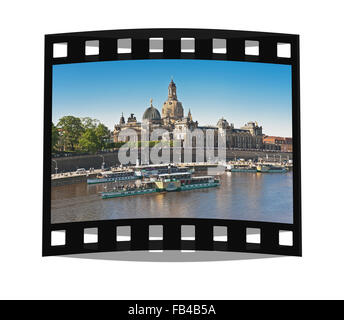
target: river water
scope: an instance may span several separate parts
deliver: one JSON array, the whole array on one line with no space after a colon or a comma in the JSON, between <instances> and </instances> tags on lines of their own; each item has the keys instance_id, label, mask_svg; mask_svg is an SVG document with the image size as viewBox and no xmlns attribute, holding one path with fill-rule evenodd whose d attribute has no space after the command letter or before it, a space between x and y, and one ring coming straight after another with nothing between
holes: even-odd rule
<instances>
[{"instance_id":1,"label":"river water","mask_svg":"<svg viewBox=\"0 0 344 320\"><path fill-rule=\"evenodd\" d=\"M101 199L99 192L104 191L104 185L109 189L113 187L114 183L91 185L87 185L86 182L82 183L52 187L51 201L52 217L52 223L56 223L110 219L145 218L165 217L174 218L207 218L230 219L289 223L293 223L293 209L292 172L284 173L228 173L220 175L221 186L214 188L177 192L173 192L107 199Z\"/></svg>"}]
</instances>

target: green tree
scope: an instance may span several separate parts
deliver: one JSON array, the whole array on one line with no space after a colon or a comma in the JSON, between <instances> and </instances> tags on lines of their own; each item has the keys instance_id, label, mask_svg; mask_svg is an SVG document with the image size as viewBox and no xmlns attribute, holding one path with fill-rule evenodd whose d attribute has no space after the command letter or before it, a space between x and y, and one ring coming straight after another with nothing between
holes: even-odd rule
<instances>
[{"instance_id":1,"label":"green tree","mask_svg":"<svg viewBox=\"0 0 344 320\"><path fill-rule=\"evenodd\" d=\"M79 140L79 147L82 151L86 152L95 153L99 150L100 144L99 145L99 140L94 129L88 128L90 129L86 129L84 133L82 135Z\"/></svg>"},{"instance_id":2,"label":"green tree","mask_svg":"<svg viewBox=\"0 0 344 320\"><path fill-rule=\"evenodd\" d=\"M84 128L82 124L81 119L73 116L63 116L59 121L57 125L58 128L61 129L61 137L64 145L65 151L75 151L75 149L78 143L80 138L84 131Z\"/></svg>"},{"instance_id":3,"label":"green tree","mask_svg":"<svg viewBox=\"0 0 344 320\"><path fill-rule=\"evenodd\" d=\"M58 143L59 137L59 133L57 127L55 126L53 122L52 123L51 139L51 143L52 151L55 151L56 149L56 147Z\"/></svg>"},{"instance_id":4,"label":"green tree","mask_svg":"<svg viewBox=\"0 0 344 320\"><path fill-rule=\"evenodd\" d=\"M88 129L95 129L100 123L100 121L96 119L93 119L89 117L84 117L82 118L81 119L82 125L85 130Z\"/></svg>"},{"instance_id":5,"label":"green tree","mask_svg":"<svg viewBox=\"0 0 344 320\"><path fill-rule=\"evenodd\" d=\"M110 130L103 124L101 123L96 127L95 132L95 133L98 139L99 143L99 145L100 149L104 149L106 145L107 140L110 138Z\"/></svg>"}]
</instances>

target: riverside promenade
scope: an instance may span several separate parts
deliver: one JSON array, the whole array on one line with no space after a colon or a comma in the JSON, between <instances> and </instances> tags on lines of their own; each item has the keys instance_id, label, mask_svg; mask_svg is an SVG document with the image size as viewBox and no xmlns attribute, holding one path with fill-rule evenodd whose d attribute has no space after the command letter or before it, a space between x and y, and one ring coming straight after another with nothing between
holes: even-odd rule
<instances>
[{"instance_id":1,"label":"riverside promenade","mask_svg":"<svg viewBox=\"0 0 344 320\"><path fill-rule=\"evenodd\" d=\"M118 148L112 152L110 152L92 155L79 155L67 156L53 157L51 164L51 172L56 172L56 167L58 173L69 172L73 172L80 168L84 168L87 170L91 168L100 169L105 162L105 167L115 167L120 165L118 158ZM226 161L231 161L237 159L252 160L256 161L260 158L270 161L285 161L292 160L293 156L292 152L267 151L263 150L232 150L230 149L226 151ZM193 149L193 162L197 162L195 157L196 151ZM172 154L173 150L171 147L171 163L174 162ZM139 158L140 160L140 152L138 152ZM183 158L181 162L184 162Z\"/></svg>"},{"instance_id":2,"label":"riverside promenade","mask_svg":"<svg viewBox=\"0 0 344 320\"><path fill-rule=\"evenodd\" d=\"M89 178L93 178L105 170L99 169L92 169L90 170L77 171L71 172L59 173L51 175L51 182L52 186L58 186L85 182ZM213 163L205 162L182 163L176 164L178 167L182 167L192 169L196 172L200 173L205 171L210 168L218 168L213 173L217 172L217 174L222 173L226 170L226 165L230 164L233 165L249 166L252 164L252 160L246 161L243 159L238 160L232 160L224 164ZM260 161L261 164L271 164L269 165L278 164L283 165L282 162L276 160L276 156L274 160L270 159L271 160ZM137 165L135 166L134 165L123 168L123 170L132 169L139 170L145 168L146 166ZM292 168L292 163L284 163L283 166L288 168ZM111 171L116 170L122 170L122 168L115 168L113 167L106 170Z\"/></svg>"},{"instance_id":3,"label":"riverside promenade","mask_svg":"<svg viewBox=\"0 0 344 320\"><path fill-rule=\"evenodd\" d=\"M83 173L79 173L75 171L53 174L51 176L51 184L52 186L56 186L70 184L85 182L86 182L87 178L96 177L96 175L103 171L101 169L97 169L91 172L87 171Z\"/></svg>"}]
</instances>

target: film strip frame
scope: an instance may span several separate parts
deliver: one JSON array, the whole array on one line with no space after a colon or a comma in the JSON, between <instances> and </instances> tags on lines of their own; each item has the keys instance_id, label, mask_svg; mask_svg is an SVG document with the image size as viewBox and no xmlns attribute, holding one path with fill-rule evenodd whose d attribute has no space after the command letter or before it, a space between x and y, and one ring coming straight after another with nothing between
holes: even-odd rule
<instances>
[{"instance_id":1,"label":"film strip frame","mask_svg":"<svg viewBox=\"0 0 344 320\"><path fill-rule=\"evenodd\" d=\"M301 256L302 252L301 239L301 185L300 110L299 39L298 35L258 32L200 29L130 29L124 30L98 31L45 35L44 139L43 192L43 256L114 251L141 250L213 250ZM291 65L292 74L293 162L293 224L263 222L240 220L178 218L160 218L107 220L51 224L50 208L51 204L51 152L52 88L52 65L98 61L133 60L139 59L190 59L243 61ZM163 231L162 240L149 240L149 226L161 226ZM97 242L85 244L84 233L91 228L97 229ZM119 227L131 227L129 240L119 241L116 235ZM65 243L61 245L51 245L52 235L54 231L64 232ZM195 233L194 239L183 240L181 231L183 226L193 226ZM214 227L221 227L226 229L226 241L214 241ZM257 55L246 54L245 47L247 43L253 41L258 44L259 51ZM285 231L292 232L292 245L284 245L280 243L280 234ZM157 38L162 40L162 52L150 52L150 41ZM249 243L248 236L248 229L256 229L260 235L260 243ZM62 57L54 57L54 44L66 44L66 55ZM278 57L278 44L286 44L290 46L290 57ZM97 54L86 54L85 47L89 40L99 45ZM182 39L193 39L193 52L182 52ZM214 52L214 39L225 40L225 49L223 53ZM119 39L130 39L130 50L119 52Z\"/></svg>"}]
</instances>

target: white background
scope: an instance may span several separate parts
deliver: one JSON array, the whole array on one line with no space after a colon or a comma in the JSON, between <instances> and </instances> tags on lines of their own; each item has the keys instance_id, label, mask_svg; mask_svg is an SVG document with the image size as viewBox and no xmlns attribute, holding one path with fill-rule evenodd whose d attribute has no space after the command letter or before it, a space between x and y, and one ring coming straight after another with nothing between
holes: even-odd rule
<instances>
[{"instance_id":1,"label":"white background","mask_svg":"<svg viewBox=\"0 0 344 320\"><path fill-rule=\"evenodd\" d=\"M56 298L167 299L199 299L344 298L343 288L344 282L343 235L344 226L343 157L344 109L343 100L343 14L342 1L189 1L86 1L5 1L1 7L1 57L0 61L1 147L0 298ZM302 172L303 202L303 257L210 262L166 263L91 260L56 257L41 258L42 172L43 116L43 56L44 34L80 31L149 27L215 28L293 33L301 35Z\"/></svg>"}]
</instances>

